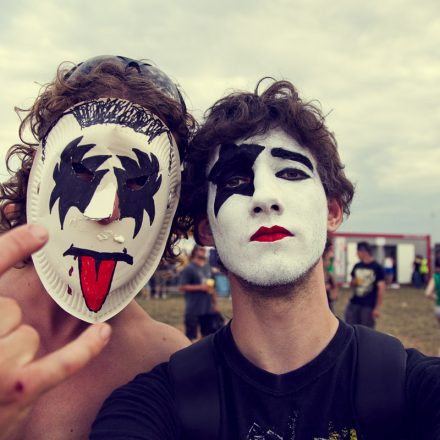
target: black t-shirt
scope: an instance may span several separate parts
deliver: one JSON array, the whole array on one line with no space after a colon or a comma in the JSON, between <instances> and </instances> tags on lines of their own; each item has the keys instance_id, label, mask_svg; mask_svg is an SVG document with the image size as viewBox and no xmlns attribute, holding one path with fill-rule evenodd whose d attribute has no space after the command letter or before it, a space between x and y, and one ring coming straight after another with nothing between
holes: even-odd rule
<instances>
[{"instance_id":1,"label":"black t-shirt","mask_svg":"<svg viewBox=\"0 0 440 440\"><path fill-rule=\"evenodd\" d=\"M210 313L212 309L212 302L211 295L205 291L202 290L198 291L189 291L185 292L185 314L196 316ZM181 285L194 285L205 284L207 279L210 278L211 273L208 265L199 266L191 262L181 271L180 281Z\"/></svg>"},{"instance_id":2,"label":"black t-shirt","mask_svg":"<svg viewBox=\"0 0 440 440\"><path fill-rule=\"evenodd\" d=\"M251 364L238 350L233 340L229 325L222 328L215 336L215 345L219 358L224 387L222 399L225 417L222 421L223 439L256 440L311 440L322 439L354 440L359 438L355 423L351 403L351 383L355 344L353 328L340 321L337 333L322 353L309 363L294 371L280 375L269 373ZM168 372L168 363L162 363L149 373L138 375L133 381L113 392L104 404L92 428L91 440L125 440L129 439L174 440L181 439L179 422L176 412ZM412 440L440 439L440 359L426 357L414 349L409 349L408 355L406 391L408 406L408 431Z\"/></svg>"},{"instance_id":3,"label":"black t-shirt","mask_svg":"<svg viewBox=\"0 0 440 440\"><path fill-rule=\"evenodd\" d=\"M378 286L377 287L378 282L384 280L384 271L382 266L374 261L370 263L358 262L353 268L351 274L352 278L356 278L358 284L353 289L353 295L351 299L351 303L375 308L377 298Z\"/></svg>"}]
</instances>

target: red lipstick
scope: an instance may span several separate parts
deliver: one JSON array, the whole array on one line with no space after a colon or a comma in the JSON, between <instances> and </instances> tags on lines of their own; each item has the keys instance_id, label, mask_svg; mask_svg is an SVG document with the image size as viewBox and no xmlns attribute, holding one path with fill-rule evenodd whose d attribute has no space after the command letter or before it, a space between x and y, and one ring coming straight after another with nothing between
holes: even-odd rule
<instances>
[{"instance_id":1,"label":"red lipstick","mask_svg":"<svg viewBox=\"0 0 440 440\"><path fill-rule=\"evenodd\" d=\"M265 227L261 227L251 236L250 241L268 242L272 242L280 240L286 237L293 236L293 234L284 228L276 225L269 228Z\"/></svg>"}]
</instances>

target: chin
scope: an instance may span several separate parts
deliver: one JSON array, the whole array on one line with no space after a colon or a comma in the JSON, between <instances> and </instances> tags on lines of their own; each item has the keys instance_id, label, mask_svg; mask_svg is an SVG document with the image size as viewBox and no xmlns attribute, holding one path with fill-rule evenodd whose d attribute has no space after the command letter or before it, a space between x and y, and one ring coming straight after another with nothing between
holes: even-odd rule
<instances>
[{"instance_id":1,"label":"chin","mask_svg":"<svg viewBox=\"0 0 440 440\"><path fill-rule=\"evenodd\" d=\"M250 269L249 266L245 267L232 267L226 268L237 277L241 279L251 286L260 287L276 287L294 285L300 280L315 266L316 262L307 266L292 268L291 264L278 265L271 267L264 267L261 265L256 265Z\"/></svg>"}]
</instances>

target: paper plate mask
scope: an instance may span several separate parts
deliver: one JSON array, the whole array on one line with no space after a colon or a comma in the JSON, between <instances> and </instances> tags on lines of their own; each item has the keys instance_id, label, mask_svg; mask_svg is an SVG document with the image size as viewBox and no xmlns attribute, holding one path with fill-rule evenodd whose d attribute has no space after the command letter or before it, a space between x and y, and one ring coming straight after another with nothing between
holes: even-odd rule
<instances>
[{"instance_id":1,"label":"paper plate mask","mask_svg":"<svg viewBox=\"0 0 440 440\"><path fill-rule=\"evenodd\" d=\"M44 286L53 299L65 310L74 316L88 322L104 321L112 317L126 306L146 283L156 269L165 247L178 201L180 188L180 160L177 146L168 128L158 117L141 107L125 100L107 98L81 103L66 111L54 125L35 157L29 180L27 195L27 214L29 223L41 223L49 230L49 243L33 256L34 265Z\"/></svg>"}]
</instances>

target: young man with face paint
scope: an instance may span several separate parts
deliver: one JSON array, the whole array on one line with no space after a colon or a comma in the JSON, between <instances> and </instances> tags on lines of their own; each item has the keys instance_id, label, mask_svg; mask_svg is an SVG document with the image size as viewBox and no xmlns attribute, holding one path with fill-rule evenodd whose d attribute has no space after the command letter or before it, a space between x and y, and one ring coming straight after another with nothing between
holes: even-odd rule
<instances>
[{"instance_id":1,"label":"young man with face paint","mask_svg":"<svg viewBox=\"0 0 440 440\"><path fill-rule=\"evenodd\" d=\"M1 235L0 294L0 439L84 439L103 400L113 389L168 358L170 354L190 343L178 330L152 320L133 299L154 271L164 253L172 258L172 244L186 229L184 221L173 219L178 199L180 179L180 156L184 152L193 123L177 88L163 72L149 64L117 56L104 56L91 59L71 69L59 68L55 80L45 87L21 124L20 133L29 126L36 141L15 145L9 157L19 156L22 166L10 181L0 186ZM43 223L49 233L49 242L20 267L6 269L44 244L48 234L43 228L24 224ZM84 332L89 322L106 321L110 324L96 324Z\"/></svg>"},{"instance_id":2,"label":"young man with face paint","mask_svg":"<svg viewBox=\"0 0 440 440\"><path fill-rule=\"evenodd\" d=\"M236 93L219 100L207 113L206 119L193 140L188 156L183 201L194 220L197 241L203 245L215 245L231 282L233 313L231 322L214 335L174 354L170 360L115 391L105 403L93 425L91 440L132 438L165 439L315 440L320 439L401 439L399 429L417 439L440 438L440 360L426 357L415 350L405 350L396 339L368 330L357 329L337 319L330 311L326 293L322 258L327 242L327 234L337 229L352 200L353 186L345 176L333 135L329 132L318 109L302 101L291 83L282 80L272 84L262 93ZM389 364L385 362L382 376L381 360L390 358L370 343L380 341L380 347L397 355ZM389 390L389 382L395 387L396 395L387 396L381 389ZM380 371L367 371L371 364Z\"/></svg>"}]
</instances>

